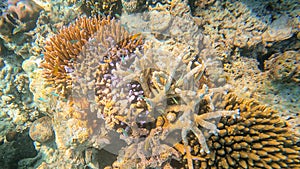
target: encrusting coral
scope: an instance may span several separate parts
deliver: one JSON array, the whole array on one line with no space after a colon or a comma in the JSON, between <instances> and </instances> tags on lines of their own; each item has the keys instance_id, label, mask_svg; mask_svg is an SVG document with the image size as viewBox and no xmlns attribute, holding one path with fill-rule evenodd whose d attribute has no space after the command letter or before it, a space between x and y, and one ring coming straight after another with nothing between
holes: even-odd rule
<instances>
[{"instance_id":1,"label":"encrusting coral","mask_svg":"<svg viewBox=\"0 0 300 169\"><path fill-rule=\"evenodd\" d=\"M227 110L240 109L240 116L237 118L226 117L222 118L218 124L219 134L211 137L206 141L211 151L210 154L201 153L200 150L201 147L197 139L194 134L190 133L188 141L192 151L190 156L184 152L182 144L177 144L175 148L184 154L181 164L174 162L173 164L177 167L187 168L187 161L189 158L193 159L194 164L194 168L276 168L293 168L295 169L300 167L300 150L295 135L291 132L287 123L277 115L277 112L265 106L261 105L252 99L241 99L233 94L229 94L225 96L220 95L217 97L224 97L224 101L222 104Z\"/></svg>"}]
</instances>

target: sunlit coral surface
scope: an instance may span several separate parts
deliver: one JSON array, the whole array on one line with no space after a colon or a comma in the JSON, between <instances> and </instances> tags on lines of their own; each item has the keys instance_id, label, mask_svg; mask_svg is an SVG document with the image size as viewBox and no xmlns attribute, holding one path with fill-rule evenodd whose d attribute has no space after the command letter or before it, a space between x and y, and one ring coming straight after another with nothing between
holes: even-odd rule
<instances>
[{"instance_id":1,"label":"sunlit coral surface","mask_svg":"<svg viewBox=\"0 0 300 169\"><path fill-rule=\"evenodd\" d=\"M300 28L299 14L300 6L297 1L291 0L276 2L271 1L169 0L82 0L9 0L0 4L0 79L0 149L4 158L0 158L0 168L44 168L137 169L144 168L181 169L230 168L234 169L275 168L300 169L300 124L299 48Z\"/></svg>"}]
</instances>

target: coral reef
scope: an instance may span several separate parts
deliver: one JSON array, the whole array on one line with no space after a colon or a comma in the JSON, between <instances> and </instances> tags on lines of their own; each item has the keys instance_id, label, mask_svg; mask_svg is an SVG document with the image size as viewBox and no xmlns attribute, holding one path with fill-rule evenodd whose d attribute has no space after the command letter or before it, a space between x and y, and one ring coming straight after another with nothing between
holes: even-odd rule
<instances>
[{"instance_id":1,"label":"coral reef","mask_svg":"<svg viewBox=\"0 0 300 169\"><path fill-rule=\"evenodd\" d=\"M197 137L202 146L204 152L209 152L204 136L197 126L201 126L211 133L218 134L215 124L209 122L211 118L236 115L238 111L228 111L216 110L211 106L212 112L202 115L197 114L198 104L204 99L209 99L215 91L226 91L226 88L208 88L206 84L200 84L206 66L205 61L197 60L193 51L198 51L198 44L183 48L186 44L176 44L169 45L174 39L162 44L150 37L146 44L141 48L142 43L139 33L131 36L120 26L120 22L105 17L100 21L93 18L90 23L86 18L82 18L63 30L56 36L50 39L50 43L46 47L45 60L41 65L44 69L43 73L47 81L54 85L57 91L64 92L65 89L72 90L65 95L68 100L58 99L53 115L56 135L56 142L60 149L70 147L83 147L98 127L102 127L101 118L105 121L105 128L120 133L120 139L125 141L128 146L123 148L124 152L130 151L133 147L137 149L133 156L126 154L119 157L119 161L124 161L124 165L130 164L130 160L139 160L142 167L158 167L171 157L162 158L157 164L147 159L149 155L154 158L165 150L169 152L172 147L166 144L157 145L157 152L149 149L139 149L140 146L150 144L155 145L155 141L162 142L179 129L185 144L187 148L187 132L191 130ZM87 144L101 149L103 142L108 145L107 141L96 140L90 139ZM171 33L176 39L185 39L191 37L187 34L182 37ZM162 45L166 46L166 49L154 50ZM86 42L92 32L96 33ZM88 29L80 31L80 26ZM172 45L176 45L179 49L174 49ZM69 125L73 127L65 132ZM201 36L194 36L199 41ZM164 63L172 63L170 66Z\"/></svg>"},{"instance_id":2,"label":"coral reef","mask_svg":"<svg viewBox=\"0 0 300 169\"><path fill-rule=\"evenodd\" d=\"M277 112L250 99L241 99L232 94L229 94L225 96L222 107L225 106L227 110L235 109L237 108L241 110L239 118L222 118L217 125L219 130L219 135L210 137L207 142L211 151L211 154L203 154L200 150L201 147L197 139L194 135L190 133L188 141L191 146L192 152L189 156L183 149L182 143L174 147L184 154L181 166L185 168L189 165L186 164L188 159L192 158L194 162L194 168L295 168L299 168L300 164L299 153L300 155L299 147L295 136L290 131L289 125L277 115ZM174 168L179 168L178 163Z\"/></svg>"},{"instance_id":3,"label":"coral reef","mask_svg":"<svg viewBox=\"0 0 300 169\"><path fill-rule=\"evenodd\" d=\"M296 0L275 2L271 1L193 0L87 0L83 1L73 0L10 0L1 4L0 31L0 68L1 72L0 95L0 147L7 159L0 158L0 168L103 168L107 169L118 168L299 168L299 146L300 136L299 113L300 109L299 68L299 4ZM30 156L16 155L21 149L23 137L26 142L26 151L32 151ZM35 148L39 153L33 152L32 141L29 136L33 139ZM19 164L10 164L14 159Z\"/></svg>"}]
</instances>

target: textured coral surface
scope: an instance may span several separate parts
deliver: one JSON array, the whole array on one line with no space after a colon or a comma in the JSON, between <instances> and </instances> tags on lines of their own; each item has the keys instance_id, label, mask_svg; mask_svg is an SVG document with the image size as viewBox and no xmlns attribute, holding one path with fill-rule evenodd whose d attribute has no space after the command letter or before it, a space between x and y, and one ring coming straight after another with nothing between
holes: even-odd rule
<instances>
[{"instance_id":1,"label":"textured coral surface","mask_svg":"<svg viewBox=\"0 0 300 169\"><path fill-rule=\"evenodd\" d=\"M299 51L300 47L299 4L296 0L271 1L195 0L67 0L10 0L0 5L0 148L4 158L0 158L0 168L90 168L94 169L174 168L300 168L300 120Z\"/></svg>"}]
</instances>

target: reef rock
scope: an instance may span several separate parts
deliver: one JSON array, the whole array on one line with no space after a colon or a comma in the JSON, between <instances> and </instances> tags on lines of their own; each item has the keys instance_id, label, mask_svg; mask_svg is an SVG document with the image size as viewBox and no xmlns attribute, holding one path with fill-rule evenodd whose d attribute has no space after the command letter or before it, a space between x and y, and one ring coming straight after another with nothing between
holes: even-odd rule
<instances>
[{"instance_id":1,"label":"reef rock","mask_svg":"<svg viewBox=\"0 0 300 169\"><path fill-rule=\"evenodd\" d=\"M54 133L52 127L52 119L46 116L41 118L33 122L32 126L30 128L29 134L32 140L42 143L48 142L49 141L54 138Z\"/></svg>"},{"instance_id":2,"label":"reef rock","mask_svg":"<svg viewBox=\"0 0 300 169\"><path fill-rule=\"evenodd\" d=\"M278 53L274 54L265 62L265 66L267 70L269 70L268 74L273 80L278 81L285 81L285 82L289 81L300 82L300 56L299 51L287 51L283 53Z\"/></svg>"}]
</instances>

